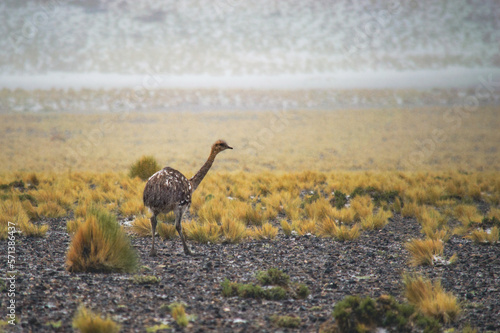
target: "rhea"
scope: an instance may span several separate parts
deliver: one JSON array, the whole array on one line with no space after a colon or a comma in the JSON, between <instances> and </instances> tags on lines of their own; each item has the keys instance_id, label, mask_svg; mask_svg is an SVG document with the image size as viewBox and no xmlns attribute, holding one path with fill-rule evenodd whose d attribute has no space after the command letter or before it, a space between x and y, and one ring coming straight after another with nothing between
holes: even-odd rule
<instances>
[{"instance_id":1,"label":"rhea","mask_svg":"<svg viewBox=\"0 0 500 333\"><path fill-rule=\"evenodd\" d=\"M144 190L143 197L144 205L150 209L153 214L151 218L152 240L152 247L150 252L150 256L156 256L155 241L155 235L158 214L165 213L174 212L175 216L175 226L182 242L185 254L189 255L193 254L186 242L185 238L182 232L182 227L181 222L183 214L189 209L192 195L206 175L213 163L217 154L227 149L233 149L223 140L218 140L212 146L210 154L207 160L201 168L191 179L187 179L183 174L173 168L167 167L157 172L150 177L147 182Z\"/></svg>"}]
</instances>

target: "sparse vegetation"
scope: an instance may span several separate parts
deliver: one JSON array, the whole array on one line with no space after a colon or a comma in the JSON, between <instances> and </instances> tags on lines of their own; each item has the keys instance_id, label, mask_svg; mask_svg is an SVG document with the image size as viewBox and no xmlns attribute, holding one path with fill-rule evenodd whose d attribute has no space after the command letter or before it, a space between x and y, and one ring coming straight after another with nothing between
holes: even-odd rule
<instances>
[{"instance_id":1,"label":"sparse vegetation","mask_svg":"<svg viewBox=\"0 0 500 333\"><path fill-rule=\"evenodd\" d=\"M73 328L77 329L83 333L116 333L120 331L120 326L108 317L104 319L99 315L87 309L85 306L81 305L76 312L72 322Z\"/></svg>"}]
</instances>

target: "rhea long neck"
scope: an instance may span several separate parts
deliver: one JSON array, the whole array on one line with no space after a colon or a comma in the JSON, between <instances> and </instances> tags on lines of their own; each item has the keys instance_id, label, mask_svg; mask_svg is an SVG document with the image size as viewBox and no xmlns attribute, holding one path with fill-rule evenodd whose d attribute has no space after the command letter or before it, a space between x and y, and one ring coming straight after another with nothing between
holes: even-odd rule
<instances>
[{"instance_id":1,"label":"rhea long neck","mask_svg":"<svg viewBox=\"0 0 500 333\"><path fill-rule=\"evenodd\" d=\"M192 187L192 191L195 191L201 182L204 178L211 167L214 161L217 154L217 153L212 150L210 154L210 155L205 163L200 169L190 180Z\"/></svg>"}]
</instances>

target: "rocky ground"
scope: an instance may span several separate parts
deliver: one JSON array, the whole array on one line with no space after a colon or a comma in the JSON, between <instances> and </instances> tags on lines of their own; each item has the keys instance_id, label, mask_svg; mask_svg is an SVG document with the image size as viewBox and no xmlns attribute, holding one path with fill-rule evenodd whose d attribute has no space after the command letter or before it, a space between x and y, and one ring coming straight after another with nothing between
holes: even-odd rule
<instances>
[{"instance_id":1,"label":"rocky ground","mask_svg":"<svg viewBox=\"0 0 500 333\"><path fill-rule=\"evenodd\" d=\"M282 235L271 241L251 241L238 244L192 244L198 255L193 257L184 256L179 238L162 243L155 258L148 257L150 238L132 238L132 244L137 249L142 267L140 274L155 275L161 279L159 283L144 285L133 284L131 274L76 274L65 271L65 254L71 239L65 231L66 220L50 220L50 230L45 238L27 238L19 236L16 246L16 314L19 320L15 327L6 326L8 332L36 332L71 331L72 318L79 304L83 303L92 310L109 315L122 326L122 332L144 332L147 327L165 323L174 331L199 332L261 332L288 331L274 326L268 318L273 314L299 316L302 324L296 331L315 332L326 321L332 320L331 312L335 304L346 296L355 294L375 296L390 294L403 302L401 277L404 272L418 271L432 278L441 278L444 287L459 297L463 310L458 320L450 326L461 328L468 324L482 331L500 331L500 245L481 246L454 235L445 246L445 259L457 252L458 258L455 264L418 268L410 268L404 244L410 238L420 237L420 228L416 221L395 216L383 230L363 233L357 241L341 242L311 236L289 237ZM255 282L255 272L277 267L288 274L293 282L305 283L312 294L304 300L271 301L222 297L220 284L225 278L240 282ZM179 328L165 307L174 301L186 303L186 311L193 318L187 328ZM8 300L6 291L0 297L3 320ZM7 240L0 242L0 255L6 262ZM3 262L2 272L7 271Z\"/></svg>"}]
</instances>

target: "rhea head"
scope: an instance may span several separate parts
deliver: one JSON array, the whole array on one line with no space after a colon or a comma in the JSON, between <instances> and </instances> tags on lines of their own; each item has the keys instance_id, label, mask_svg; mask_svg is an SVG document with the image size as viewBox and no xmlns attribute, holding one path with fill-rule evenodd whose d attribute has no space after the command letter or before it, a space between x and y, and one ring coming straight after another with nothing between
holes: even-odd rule
<instances>
[{"instance_id":1,"label":"rhea head","mask_svg":"<svg viewBox=\"0 0 500 333\"><path fill-rule=\"evenodd\" d=\"M217 154L227 149L234 149L228 145L224 140L219 140L215 142L212 147L212 152Z\"/></svg>"}]
</instances>

